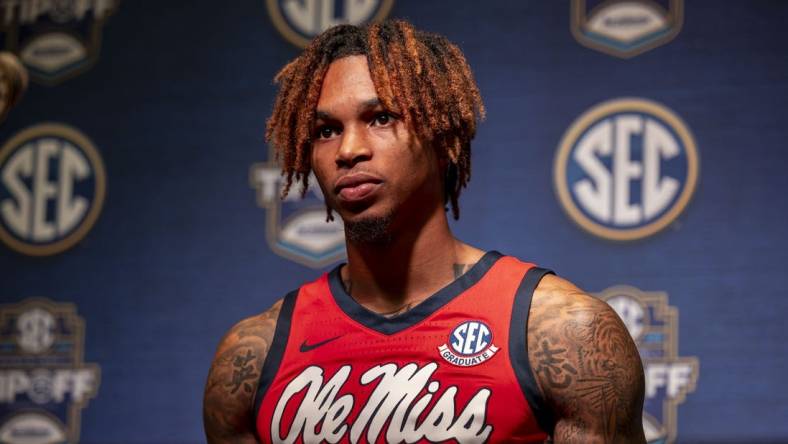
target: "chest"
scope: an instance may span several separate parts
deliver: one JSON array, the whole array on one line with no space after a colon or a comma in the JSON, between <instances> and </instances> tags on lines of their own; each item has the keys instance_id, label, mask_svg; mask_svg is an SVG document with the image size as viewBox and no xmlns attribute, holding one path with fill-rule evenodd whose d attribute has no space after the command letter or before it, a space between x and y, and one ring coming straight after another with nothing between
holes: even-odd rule
<instances>
[{"instance_id":1,"label":"chest","mask_svg":"<svg viewBox=\"0 0 788 444\"><path fill-rule=\"evenodd\" d=\"M299 443L338 442L358 443L445 442L473 443L496 442L541 442L546 436L536 424L512 364L525 350L512 353L511 331L514 294L523 272L513 278L484 280L445 297L425 301L405 317L386 319L367 312L335 296L342 288L331 288L330 282L300 291L291 316L286 340L281 348L282 352L268 381L263 381L256 418L258 435L265 442Z\"/></svg>"}]
</instances>

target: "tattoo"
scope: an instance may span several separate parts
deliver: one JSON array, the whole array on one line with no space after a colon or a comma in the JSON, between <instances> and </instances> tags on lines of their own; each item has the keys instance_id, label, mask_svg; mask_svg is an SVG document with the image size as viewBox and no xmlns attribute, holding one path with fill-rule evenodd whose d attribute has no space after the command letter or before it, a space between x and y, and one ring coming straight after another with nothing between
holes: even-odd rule
<instances>
[{"instance_id":1,"label":"tattoo","mask_svg":"<svg viewBox=\"0 0 788 444\"><path fill-rule=\"evenodd\" d=\"M381 312L371 309L368 305L360 302L361 305L380 315L388 318L392 318L405 313L412 309L426 298L422 298L422 299L410 301L399 307L395 309L389 311ZM341 278L342 283L346 293L352 297L352 283L348 276L348 278ZM455 274L456 272L456 266L459 264L455 264Z\"/></svg>"},{"instance_id":2,"label":"tattoo","mask_svg":"<svg viewBox=\"0 0 788 444\"><path fill-rule=\"evenodd\" d=\"M236 356L233 362L233 366L238 370L233 371L232 381L225 385L227 387L233 387L230 393L234 395L243 384L245 390L248 394L253 390L252 386L247 380L256 380L258 375L255 372L254 365L248 365L255 357L250 350L247 350L246 356Z\"/></svg>"},{"instance_id":3,"label":"tattoo","mask_svg":"<svg viewBox=\"0 0 788 444\"><path fill-rule=\"evenodd\" d=\"M399 315L409 311L414 307L421 301L412 301L408 303L401 307L389 312L379 313L381 315L388 318L392 318Z\"/></svg>"},{"instance_id":4,"label":"tattoo","mask_svg":"<svg viewBox=\"0 0 788 444\"><path fill-rule=\"evenodd\" d=\"M253 409L253 404L256 388L265 358L272 340L277 318L281 307L280 301L269 310L261 315L246 319L235 325L222 340L211 367L206 385L203 406L204 427L209 443L255 443Z\"/></svg>"},{"instance_id":5,"label":"tattoo","mask_svg":"<svg viewBox=\"0 0 788 444\"><path fill-rule=\"evenodd\" d=\"M558 356L565 353L567 349L561 348L555 348L551 349L547 340L541 341L541 350L534 354L538 359L538 365L535 370L535 373L540 374L545 378L550 386L556 388L567 388L572 382L572 376L577 374L577 370L568 363L564 357Z\"/></svg>"},{"instance_id":6,"label":"tattoo","mask_svg":"<svg viewBox=\"0 0 788 444\"><path fill-rule=\"evenodd\" d=\"M583 443L587 442L587 434L585 433L589 426L582 420L578 420L568 424L562 431L561 438L562 442L573 443Z\"/></svg>"},{"instance_id":7,"label":"tattoo","mask_svg":"<svg viewBox=\"0 0 788 444\"><path fill-rule=\"evenodd\" d=\"M456 279L460 277L464 274L471 268L476 264L464 264L454 263L453 266L454 278Z\"/></svg>"},{"instance_id":8,"label":"tattoo","mask_svg":"<svg viewBox=\"0 0 788 444\"><path fill-rule=\"evenodd\" d=\"M582 384L578 389L579 395L588 400L593 408L602 413L602 417L607 417L606 412L609 412L616 401L618 397L614 383L608 377L588 377L586 378L581 378L577 381Z\"/></svg>"},{"instance_id":9,"label":"tattoo","mask_svg":"<svg viewBox=\"0 0 788 444\"><path fill-rule=\"evenodd\" d=\"M642 442L643 372L638 352L624 325L605 303L578 293L559 288L551 295L549 291L533 299L528 329L529 356L537 382L558 419L553 438L558 442Z\"/></svg>"},{"instance_id":10,"label":"tattoo","mask_svg":"<svg viewBox=\"0 0 788 444\"><path fill-rule=\"evenodd\" d=\"M388 318L392 318L405 313L412 309L426 298L418 300L410 301L402 306L390 311L379 313L380 315ZM454 278L456 279L460 277L473 267L476 264L466 264L454 263L453 268ZM348 276L348 278L340 278L346 293L352 297L352 283Z\"/></svg>"}]
</instances>

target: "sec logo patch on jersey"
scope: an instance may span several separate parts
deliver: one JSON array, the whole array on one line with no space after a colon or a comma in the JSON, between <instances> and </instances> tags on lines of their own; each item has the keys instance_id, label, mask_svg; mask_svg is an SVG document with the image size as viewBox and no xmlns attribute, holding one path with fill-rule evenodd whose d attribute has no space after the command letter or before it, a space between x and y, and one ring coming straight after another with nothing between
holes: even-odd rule
<instances>
[{"instance_id":1,"label":"sec logo patch on jersey","mask_svg":"<svg viewBox=\"0 0 788 444\"><path fill-rule=\"evenodd\" d=\"M623 98L605 102L593 107L580 116L565 133L559 145L554 164L554 183L561 205L573 221L590 233L610 240L629 241L651 236L674 222L687 205L697 185L699 173L699 157L694 139L686 124L670 109L653 101L637 98Z\"/></svg>"},{"instance_id":2,"label":"sec logo patch on jersey","mask_svg":"<svg viewBox=\"0 0 788 444\"><path fill-rule=\"evenodd\" d=\"M106 190L106 177L103 163L98 151L90 140L75 128L55 123L45 123L28 128L16 134L0 149L0 240L11 248L23 254L34 256L52 255L65 251L84 238L93 226L101 211Z\"/></svg>"},{"instance_id":3,"label":"sec logo patch on jersey","mask_svg":"<svg viewBox=\"0 0 788 444\"><path fill-rule=\"evenodd\" d=\"M361 25L365 23L381 21L387 17L395 0L266 0L267 8L272 21L279 33L296 46L304 48L309 44L310 40L330 27L341 24Z\"/></svg>"},{"instance_id":4,"label":"sec logo patch on jersey","mask_svg":"<svg viewBox=\"0 0 788 444\"><path fill-rule=\"evenodd\" d=\"M462 322L453 329L448 339L448 342L438 347L441 357L450 363L459 366L466 367L478 365L490 359L499 351L499 347L495 346L492 341L493 337L492 332L488 325L483 322L476 320Z\"/></svg>"}]
</instances>

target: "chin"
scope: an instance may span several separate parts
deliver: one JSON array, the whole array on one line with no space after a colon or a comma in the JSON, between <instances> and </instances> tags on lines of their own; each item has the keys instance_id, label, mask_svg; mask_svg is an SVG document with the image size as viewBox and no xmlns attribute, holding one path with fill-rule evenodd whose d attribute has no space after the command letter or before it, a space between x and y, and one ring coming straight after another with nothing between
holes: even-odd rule
<instances>
[{"instance_id":1,"label":"chin","mask_svg":"<svg viewBox=\"0 0 788 444\"><path fill-rule=\"evenodd\" d=\"M373 219L388 218L394 211L379 201L371 201L350 203L338 200L331 203L332 208L341 218L345 224L350 224L369 219Z\"/></svg>"},{"instance_id":2,"label":"chin","mask_svg":"<svg viewBox=\"0 0 788 444\"><path fill-rule=\"evenodd\" d=\"M364 212L349 215L345 214L341 214L344 225L346 237L349 241L354 243L383 244L389 243L392 239L391 232L391 227L393 220L393 212L389 211L362 211Z\"/></svg>"}]
</instances>

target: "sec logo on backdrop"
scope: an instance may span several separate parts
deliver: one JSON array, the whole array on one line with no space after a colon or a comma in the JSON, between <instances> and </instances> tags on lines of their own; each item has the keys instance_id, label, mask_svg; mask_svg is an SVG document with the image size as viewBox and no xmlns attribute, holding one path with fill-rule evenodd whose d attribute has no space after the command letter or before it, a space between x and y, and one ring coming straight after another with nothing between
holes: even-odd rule
<instances>
[{"instance_id":1,"label":"sec logo on backdrop","mask_svg":"<svg viewBox=\"0 0 788 444\"><path fill-rule=\"evenodd\" d=\"M104 166L98 151L86 136L74 128L62 124L46 123L27 128L14 136L0 148L0 240L11 248L26 255L41 256L57 254L73 246L87 234L100 214L106 190L106 180Z\"/></svg>"},{"instance_id":2,"label":"sec logo on backdrop","mask_svg":"<svg viewBox=\"0 0 788 444\"><path fill-rule=\"evenodd\" d=\"M0 305L0 399L0 442L11 444L36 444L75 443L79 441L81 412L97 394L100 385L101 369L97 364L84 362L85 340L85 321L78 315L75 304L64 302L56 302L42 298L29 298L17 304Z\"/></svg>"},{"instance_id":3,"label":"sec logo on backdrop","mask_svg":"<svg viewBox=\"0 0 788 444\"><path fill-rule=\"evenodd\" d=\"M54 85L86 71L96 63L101 48L102 30L107 20L118 8L119 0L58 0L42 1L20 0L1 0L0 5L0 33L4 34L5 49L16 53L27 68L33 81L49 85Z\"/></svg>"},{"instance_id":4,"label":"sec logo on backdrop","mask_svg":"<svg viewBox=\"0 0 788 444\"><path fill-rule=\"evenodd\" d=\"M635 0L619 1L597 0L571 0L571 30L578 42L587 47L621 58L630 58L667 43L677 36L683 26L683 0Z\"/></svg>"},{"instance_id":5,"label":"sec logo on backdrop","mask_svg":"<svg viewBox=\"0 0 788 444\"><path fill-rule=\"evenodd\" d=\"M568 129L560 142L554 164L554 183L561 205L573 221L592 234L611 240L628 241L650 236L670 225L686 207L696 187L699 173L699 161L695 142L687 126L673 111L653 101L637 98L621 98L598 104L581 115Z\"/></svg>"},{"instance_id":6,"label":"sec logo on backdrop","mask_svg":"<svg viewBox=\"0 0 788 444\"><path fill-rule=\"evenodd\" d=\"M700 363L696 356L679 356L679 309L669 304L668 295L663 292L648 292L626 285L618 285L605 290L595 295L614 309L623 322L638 348L644 369L645 383L645 394L643 416L643 430L648 444L668 444L676 442L677 434L678 406L686 400L687 395L695 391L699 374Z\"/></svg>"},{"instance_id":7,"label":"sec logo on backdrop","mask_svg":"<svg viewBox=\"0 0 788 444\"><path fill-rule=\"evenodd\" d=\"M284 182L280 164L273 160L253 164L249 171L249 185L256 190L257 202L259 206L266 209L266 238L270 248L278 255L313 268L320 268L346 257L345 248L344 227L340 218L335 217L333 221L327 222L326 205L321 191L314 176L310 176L310 186L305 196L301 197L300 184L296 184L285 198L281 199ZM275 153L271 150L269 158L275 159Z\"/></svg>"},{"instance_id":8,"label":"sec logo on backdrop","mask_svg":"<svg viewBox=\"0 0 788 444\"><path fill-rule=\"evenodd\" d=\"M277 30L289 41L299 47L306 47L311 39L332 26L342 24L360 25L369 22L381 21L387 17L395 0L267 0L267 8L272 21Z\"/></svg>"}]
</instances>

